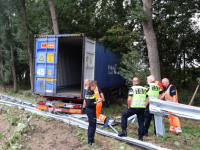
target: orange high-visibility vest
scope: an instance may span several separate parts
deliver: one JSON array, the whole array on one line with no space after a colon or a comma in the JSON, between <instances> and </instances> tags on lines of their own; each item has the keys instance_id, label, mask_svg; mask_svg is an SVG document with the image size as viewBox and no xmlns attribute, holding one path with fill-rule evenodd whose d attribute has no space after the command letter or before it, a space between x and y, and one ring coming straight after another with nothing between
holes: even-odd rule
<instances>
[{"instance_id":1,"label":"orange high-visibility vest","mask_svg":"<svg viewBox=\"0 0 200 150\"><path fill-rule=\"evenodd\" d=\"M170 94L170 87L174 85L171 85L170 85L166 91L165 92L165 100L171 102L173 101L173 98ZM178 99L177 90L176 91L176 103L178 103ZM175 88L176 90L176 87L174 86Z\"/></svg>"},{"instance_id":2,"label":"orange high-visibility vest","mask_svg":"<svg viewBox=\"0 0 200 150\"><path fill-rule=\"evenodd\" d=\"M159 81L155 81L155 82L158 86Z\"/></svg>"}]
</instances>

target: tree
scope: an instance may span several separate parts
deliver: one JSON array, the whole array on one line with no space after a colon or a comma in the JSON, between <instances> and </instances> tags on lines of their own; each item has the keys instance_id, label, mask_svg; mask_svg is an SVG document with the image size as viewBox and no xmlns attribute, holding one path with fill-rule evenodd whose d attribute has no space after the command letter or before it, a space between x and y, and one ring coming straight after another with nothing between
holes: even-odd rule
<instances>
[{"instance_id":1,"label":"tree","mask_svg":"<svg viewBox=\"0 0 200 150\"><path fill-rule=\"evenodd\" d=\"M6 90L6 87L5 82L3 68L3 56L2 45L2 41L0 38L0 67L1 79L3 88L3 92L7 91Z\"/></svg>"},{"instance_id":2,"label":"tree","mask_svg":"<svg viewBox=\"0 0 200 150\"><path fill-rule=\"evenodd\" d=\"M59 34L59 30L57 21L55 9L53 0L48 0L48 2L50 9L52 19L53 27L54 34Z\"/></svg>"},{"instance_id":3,"label":"tree","mask_svg":"<svg viewBox=\"0 0 200 150\"><path fill-rule=\"evenodd\" d=\"M33 91L33 64L32 53L30 39L30 33L27 20L26 9L25 0L20 0L22 10L23 14L23 20L24 26L26 33L26 42L27 48L29 59L30 76L31 87L31 91Z\"/></svg>"},{"instance_id":4,"label":"tree","mask_svg":"<svg viewBox=\"0 0 200 150\"><path fill-rule=\"evenodd\" d=\"M11 60L10 59L12 69L13 79L14 92L17 92L18 91L17 86L17 80L16 73L14 55L13 44L12 37L13 39L11 28L12 25L9 23L11 21L7 20L8 24L6 25L10 26L8 30L7 31L7 38L9 41L10 46Z\"/></svg>"},{"instance_id":5,"label":"tree","mask_svg":"<svg viewBox=\"0 0 200 150\"><path fill-rule=\"evenodd\" d=\"M150 67L150 70L151 74L154 74L157 80L161 81L160 68L159 56L158 53L157 42L153 27L152 18L152 6L153 0L143 0L143 8L146 15L146 19L142 22L144 33L146 40L147 47L148 51L148 55Z\"/></svg>"}]
</instances>

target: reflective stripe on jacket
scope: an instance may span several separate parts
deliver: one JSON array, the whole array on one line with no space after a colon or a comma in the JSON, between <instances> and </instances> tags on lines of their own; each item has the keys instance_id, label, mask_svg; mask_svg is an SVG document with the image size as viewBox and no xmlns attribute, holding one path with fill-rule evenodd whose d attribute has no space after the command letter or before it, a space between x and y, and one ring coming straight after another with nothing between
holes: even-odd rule
<instances>
[{"instance_id":1,"label":"reflective stripe on jacket","mask_svg":"<svg viewBox=\"0 0 200 150\"><path fill-rule=\"evenodd\" d=\"M145 88L141 86L135 86L137 85L133 86L132 87L133 91L133 95L131 101L131 106L129 107L134 108L146 108L146 90Z\"/></svg>"},{"instance_id":2,"label":"reflective stripe on jacket","mask_svg":"<svg viewBox=\"0 0 200 150\"><path fill-rule=\"evenodd\" d=\"M158 99L159 93L159 92L163 90L159 87L161 86L159 86L155 83L149 83L149 87L150 85L149 90L147 94L150 100L151 99Z\"/></svg>"},{"instance_id":3,"label":"reflective stripe on jacket","mask_svg":"<svg viewBox=\"0 0 200 150\"><path fill-rule=\"evenodd\" d=\"M165 100L171 102L173 102L173 98L170 94L170 87L174 85L171 85L170 85L166 91L165 92ZM176 91L176 103L178 103L178 99L177 90ZM176 87L174 86L175 88L176 90Z\"/></svg>"}]
</instances>

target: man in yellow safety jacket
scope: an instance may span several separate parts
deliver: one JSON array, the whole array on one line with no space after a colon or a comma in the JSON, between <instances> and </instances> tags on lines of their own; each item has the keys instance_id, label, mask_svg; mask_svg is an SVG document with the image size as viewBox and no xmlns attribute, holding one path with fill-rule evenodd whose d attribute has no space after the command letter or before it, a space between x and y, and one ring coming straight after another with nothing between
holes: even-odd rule
<instances>
[{"instance_id":1,"label":"man in yellow safety jacket","mask_svg":"<svg viewBox=\"0 0 200 150\"><path fill-rule=\"evenodd\" d=\"M160 98L161 99L165 98L166 101L174 103L178 103L178 97L176 87L174 85L170 84L168 79L167 78L163 78L165 79L162 79L162 83L164 87L164 91L165 91ZM172 116L168 116L170 124L171 124L169 131L174 132L176 132L176 135L178 135L182 133L180 122L178 117ZM174 112L169 112L172 113Z\"/></svg>"},{"instance_id":2,"label":"man in yellow safety jacket","mask_svg":"<svg viewBox=\"0 0 200 150\"><path fill-rule=\"evenodd\" d=\"M133 85L129 90L128 98L127 101L128 107L122 115L121 120L121 125L122 131L117 135L121 137L126 137L127 135L126 129L127 127L127 118L135 114L137 114L139 129L138 127L138 132L139 140L143 141L144 129L144 113L146 106L148 102L148 99L146 99L146 88L143 88L145 87L139 85L140 82L138 78L136 77L132 80Z\"/></svg>"},{"instance_id":3,"label":"man in yellow safety jacket","mask_svg":"<svg viewBox=\"0 0 200 150\"><path fill-rule=\"evenodd\" d=\"M147 96L149 100L152 99L158 99L159 97L159 93L160 95L164 93L163 92L159 85L158 86L155 82L155 77L151 75L152 76L148 76L147 79L147 83L149 84L145 85L147 92ZM144 132L144 136L148 137L148 130L150 126L151 121L153 117L153 114L150 113L149 108L149 104L148 104L145 110L145 121Z\"/></svg>"}]
</instances>

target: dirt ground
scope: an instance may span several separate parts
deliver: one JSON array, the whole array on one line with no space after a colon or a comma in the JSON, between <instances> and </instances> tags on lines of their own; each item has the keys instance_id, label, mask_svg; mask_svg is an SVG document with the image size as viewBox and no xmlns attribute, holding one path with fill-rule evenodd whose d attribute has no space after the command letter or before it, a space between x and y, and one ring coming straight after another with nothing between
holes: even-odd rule
<instances>
[{"instance_id":1,"label":"dirt ground","mask_svg":"<svg viewBox=\"0 0 200 150\"><path fill-rule=\"evenodd\" d=\"M57 150L89 150L87 149L104 150L125 149L130 150L128 149L138 150L142 150L142 148L124 143L114 139L97 134L95 136L95 142L98 144L90 147L87 144L87 131L79 128L75 126L72 126L59 120L52 118L45 118L38 115L33 115L33 118L31 122L31 128L28 128L28 129L27 133L21 135L20 139L18 140L18 144L23 145L22 149L31 150L46 150L50 149ZM4 133L6 130L11 124L6 118L6 114L2 113L0 113L0 133ZM9 139L9 134L7 133L6 135L0 138L0 144L3 144L8 137ZM24 111L18 110L20 111L15 111L15 115L23 115Z\"/></svg>"}]
</instances>

